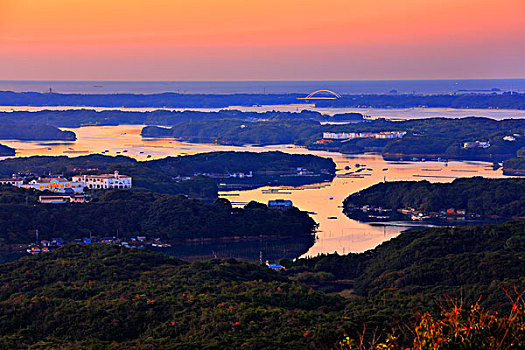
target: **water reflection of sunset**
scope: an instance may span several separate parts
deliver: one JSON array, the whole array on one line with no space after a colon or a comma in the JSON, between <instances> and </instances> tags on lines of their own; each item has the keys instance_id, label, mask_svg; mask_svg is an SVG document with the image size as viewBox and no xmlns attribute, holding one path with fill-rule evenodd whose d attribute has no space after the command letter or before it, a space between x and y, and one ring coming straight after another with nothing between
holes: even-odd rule
<instances>
[{"instance_id":1,"label":"water reflection of sunset","mask_svg":"<svg viewBox=\"0 0 525 350\"><path fill-rule=\"evenodd\" d=\"M340 253L359 252L375 247L382 242L399 234L407 226L373 226L348 219L342 212L341 204L346 196L381 181L408 180L419 180L426 179L433 182L449 182L458 177L482 176L487 177L503 177L501 170L494 171L487 162L449 162L447 166L440 162L397 163L385 162L381 156L372 154L360 155L347 155L318 151L310 151L304 148L287 145L260 147L237 147L206 144L193 144L181 142L171 139L145 139L140 136L141 126L122 126L86 127L72 129L77 135L76 142L63 144L58 143L14 142L1 142L17 149L17 156L46 155L56 155L78 156L90 153L101 153L107 150L104 154L130 156L140 160L144 160L214 151L247 151L260 152L272 150L301 154L307 153L331 158L336 162L339 174L347 172L344 168L348 166L355 170L356 162L367 166L363 178L343 178L337 177L327 186L305 186L303 190L286 189L287 193L271 194L263 193L268 187L246 191L234 191L239 195L234 197L220 193L231 201L242 202L256 200L265 203L269 200L278 198L291 199L300 209L314 213L312 217L320 224L317 241L305 255L314 255L336 251Z\"/></svg>"}]
</instances>

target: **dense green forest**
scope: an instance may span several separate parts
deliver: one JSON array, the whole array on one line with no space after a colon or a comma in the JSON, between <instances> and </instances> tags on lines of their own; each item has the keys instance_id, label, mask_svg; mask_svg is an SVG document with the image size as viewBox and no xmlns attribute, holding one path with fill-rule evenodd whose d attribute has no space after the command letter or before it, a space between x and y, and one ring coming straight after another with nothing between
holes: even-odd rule
<instances>
[{"instance_id":1,"label":"dense green forest","mask_svg":"<svg viewBox=\"0 0 525 350\"><path fill-rule=\"evenodd\" d=\"M330 255L284 262L289 268L284 272L275 272L263 266L231 259L189 263L149 252L112 246L80 245L67 246L48 254L25 258L0 266L0 347L9 349L48 348L101 349L174 349L292 349L345 347L365 331L364 340L375 339L398 345L387 349L406 349L425 338L432 349L437 339L421 331L427 331L448 338L440 340L468 348L468 344L481 344L478 349L489 349L496 335L506 334L498 344L513 344L516 349L524 343L522 319L500 323L504 328L494 329L494 323L486 324L488 316L469 325L475 338L446 331L446 327L465 323L464 316L454 319L453 314L479 315L479 307L467 307L477 301L482 308L503 313L523 313L523 301L514 304L506 298L505 290L513 297L525 289L525 221L496 226L443 228L404 233L368 252L344 256ZM455 307L442 311L443 291L462 299ZM350 289L330 294L320 291L330 284L340 286L350 285ZM449 315L450 323L444 321L445 314ZM385 335L394 331L396 338Z\"/></svg>"},{"instance_id":2,"label":"dense green forest","mask_svg":"<svg viewBox=\"0 0 525 350\"><path fill-rule=\"evenodd\" d=\"M14 156L16 152L16 150L12 148L5 145L0 144L0 156Z\"/></svg>"},{"instance_id":3,"label":"dense green forest","mask_svg":"<svg viewBox=\"0 0 525 350\"><path fill-rule=\"evenodd\" d=\"M294 262L287 261L285 264L290 267L286 273L304 280L312 279L311 273L319 275L317 279L324 276L324 281L352 280L354 293L364 296L374 296L385 292L412 295L427 293L437 296L444 292L453 293L463 290L469 302L475 302L474 298L484 295L484 303L493 306L505 299L503 292L500 288L500 283L505 282L511 285L519 286L519 290L525 290L525 266L522 262L525 257L525 221L515 221L500 225L443 227L416 231L408 231L364 253L343 255L331 254L308 259L300 259Z\"/></svg>"},{"instance_id":4,"label":"dense green forest","mask_svg":"<svg viewBox=\"0 0 525 350\"><path fill-rule=\"evenodd\" d=\"M39 122L32 124L20 124L16 121L13 120L11 123L7 123L5 119L2 119L0 123L0 139L7 140L20 140L29 141L34 140L38 141L57 140L72 141L76 140L76 136L74 132L61 130L54 126L41 124L44 121L40 120Z\"/></svg>"},{"instance_id":5,"label":"dense green forest","mask_svg":"<svg viewBox=\"0 0 525 350\"><path fill-rule=\"evenodd\" d=\"M169 93L151 94L67 94L27 92L20 93L7 91L2 91L0 95L0 105L11 106L87 106L110 107L180 107L222 108L232 106L298 104L297 98L304 98L308 92L301 94L190 94ZM340 99L334 100L314 101L317 107L345 107L390 108L434 107L455 108L484 108L525 109L525 94L515 93L499 93L495 92L491 94L443 94L429 95L407 94L371 94L343 95Z\"/></svg>"},{"instance_id":6,"label":"dense green forest","mask_svg":"<svg viewBox=\"0 0 525 350\"><path fill-rule=\"evenodd\" d=\"M238 119L220 119L222 120L202 121L196 121L180 123L170 128L166 128L154 126L145 127L142 131L142 137L174 137L193 142L202 142L207 143L216 142L220 144L235 145L254 144L258 145L277 144L300 144L301 140L310 139L316 134L322 135L322 127L319 122L308 120L290 121L286 120L250 122Z\"/></svg>"},{"instance_id":7,"label":"dense green forest","mask_svg":"<svg viewBox=\"0 0 525 350\"><path fill-rule=\"evenodd\" d=\"M99 193L93 201L88 203L73 203L53 205L36 203L37 192L5 186L0 186L0 242L5 244L34 242L36 229L42 239L50 239L57 236L69 240L92 234L98 237L108 236L133 237L138 235L160 238L164 240L179 241L210 238L263 236L310 237L313 245L313 234L316 224L306 213L294 208L282 211L268 209L265 204L249 203L243 209L235 208L225 199L217 199L213 204L178 196L144 193L122 190L110 190Z\"/></svg>"},{"instance_id":8,"label":"dense green forest","mask_svg":"<svg viewBox=\"0 0 525 350\"><path fill-rule=\"evenodd\" d=\"M193 142L214 142L233 145L254 144L292 144L303 145L309 148L347 153L361 153L367 151L380 151L386 159L435 158L439 157L457 159L499 161L515 157L519 149L525 146L525 137L516 136L514 141L505 141L504 136L525 135L525 119L508 119L499 121L487 118L470 117L457 119L447 118L435 118L395 121L380 119L342 125L324 124L311 120L292 120L258 121L252 122L236 119L181 122L170 128L165 128L154 126L145 127L142 132L143 137L172 137ZM320 144L324 132L381 132L383 131L407 131L406 135L401 139L386 140L382 139L358 139L350 141L333 141ZM476 147L464 148L464 142L485 141L491 142L489 148Z\"/></svg>"},{"instance_id":9,"label":"dense green forest","mask_svg":"<svg viewBox=\"0 0 525 350\"><path fill-rule=\"evenodd\" d=\"M502 179L491 179L479 177L459 178L450 183L431 183L427 181L400 181L379 183L348 196L344 201L345 212L351 216L353 208L359 208L365 205L393 209L411 208L428 213L433 212L438 213L449 208L466 210L468 214L476 214L486 217L525 217L525 179L516 178Z\"/></svg>"},{"instance_id":10,"label":"dense green forest","mask_svg":"<svg viewBox=\"0 0 525 350\"><path fill-rule=\"evenodd\" d=\"M332 116L313 111L304 110L300 112L280 112L276 111L260 112L243 112L236 110L223 110L216 112L190 111L192 110L181 111L159 110L148 112L136 112L116 110L97 111L88 109L80 110L47 110L32 112L26 111L0 112L0 122L15 124L44 124L59 127L66 127L70 128L93 125L160 125L171 126L183 122L210 120L233 118L244 120L301 120L305 119L318 121L351 122L363 121L363 115L359 113L345 113Z\"/></svg>"},{"instance_id":11,"label":"dense green forest","mask_svg":"<svg viewBox=\"0 0 525 350\"><path fill-rule=\"evenodd\" d=\"M335 171L335 164L333 160L312 155L293 155L280 152L210 152L177 157L167 157L162 159L147 161L138 161L130 157L118 156L90 155L70 158L65 156L37 156L22 158L14 158L0 161L0 176L8 177L19 172L31 172L35 174L45 175L49 173L56 174L62 174L67 177L80 173L111 173L116 170L133 177L133 187L135 191L146 191L171 194L184 194L194 198L213 199L217 197L217 182L236 182L254 187L263 186L269 184L278 184L287 185L326 181L333 178ZM201 174L222 174L226 177L228 173L249 173L251 170L253 177L242 180L235 178L227 178L213 179L203 176L195 176ZM299 177L281 177L280 174L286 174L296 171L297 167L307 169L318 176L304 177L301 183ZM190 180L183 179L191 176Z\"/></svg>"},{"instance_id":12,"label":"dense green forest","mask_svg":"<svg viewBox=\"0 0 525 350\"><path fill-rule=\"evenodd\" d=\"M69 246L47 255L22 259L17 262L0 266L0 280L3 287L0 293L0 348L25 349L31 346L84 349L171 349L175 348L194 349L257 349L304 348L311 344L318 348L328 348L342 338L340 311L344 310L342 298L328 296L292 282L263 266L232 260L185 263L179 260L143 251L97 246Z\"/></svg>"}]
</instances>

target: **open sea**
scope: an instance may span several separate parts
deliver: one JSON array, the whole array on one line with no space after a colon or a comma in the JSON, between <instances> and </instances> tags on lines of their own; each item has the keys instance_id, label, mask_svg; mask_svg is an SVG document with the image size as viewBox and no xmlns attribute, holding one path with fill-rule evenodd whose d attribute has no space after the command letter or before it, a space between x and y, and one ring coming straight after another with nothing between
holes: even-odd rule
<instances>
[{"instance_id":1,"label":"open sea","mask_svg":"<svg viewBox=\"0 0 525 350\"><path fill-rule=\"evenodd\" d=\"M0 81L0 91L31 92L47 92L52 91L58 93L98 93L102 94L113 93L143 93L147 94L169 92L192 94L229 94L238 93L261 94L309 93L321 89L327 89L342 94L375 94L388 93L395 90L399 93L434 94L453 93L486 93L510 91L519 92L525 92L525 79L473 79L471 80L406 80L342 81L204 81L195 82L145 81Z\"/></svg>"}]
</instances>

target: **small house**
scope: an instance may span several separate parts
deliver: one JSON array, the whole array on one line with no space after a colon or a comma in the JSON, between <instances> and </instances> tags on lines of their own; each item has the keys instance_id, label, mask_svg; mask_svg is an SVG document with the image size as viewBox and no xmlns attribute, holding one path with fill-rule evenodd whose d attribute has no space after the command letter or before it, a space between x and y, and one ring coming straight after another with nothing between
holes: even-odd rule
<instances>
[{"instance_id":1,"label":"small house","mask_svg":"<svg viewBox=\"0 0 525 350\"><path fill-rule=\"evenodd\" d=\"M268 207L271 209L281 210L285 210L290 208L294 205L293 204L291 200L277 199L275 200L270 200L268 203Z\"/></svg>"},{"instance_id":2,"label":"small house","mask_svg":"<svg viewBox=\"0 0 525 350\"><path fill-rule=\"evenodd\" d=\"M63 238L52 238L51 245L52 246L59 246L64 244L65 242Z\"/></svg>"}]
</instances>

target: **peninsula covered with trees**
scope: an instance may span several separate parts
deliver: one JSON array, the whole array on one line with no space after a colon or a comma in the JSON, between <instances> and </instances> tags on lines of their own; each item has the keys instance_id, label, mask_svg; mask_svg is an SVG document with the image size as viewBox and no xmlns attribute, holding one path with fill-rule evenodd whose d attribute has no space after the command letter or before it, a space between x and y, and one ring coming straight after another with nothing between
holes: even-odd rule
<instances>
[{"instance_id":1,"label":"peninsula covered with trees","mask_svg":"<svg viewBox=\"0 0 525 350\"><path fill-rule=\"evenodd\" d=\"M217 199L218 183L228 184L228 188L254 188L270 184L287 185L300 185L332 180L335 173L335 164L332 159L311 155L295 155L279 152L211 152L147 161L138 161L134 158L123 156L112 157L96 154L78 157L56 156L37 156L7 159L0 162L0 176L7 177L21 173L28 173L34 176L45 176L49 174L60 174L68 178L79 173L86 174L112 173L116 170L133 177L133 191L153 192L168 194L182 194L190 197L210 200Z\"/></svg>"},{"instance_id":2,"label":"peninsula covered with trees","mask_svg":"<svg viewBox=\"0 0 525 350\"><path fill-rule=\"evenodd\" d=\"M243 208L232 208L230 202L224 199L217 199L213 204L178 196L122 190L110 190L100 193L89 203L71 203L56 205L39 204L34 191L4 186L0 186L0 240L1 244L28 243L35 241L35 230L39 230L39 238L50 240L54 237L61 237L67 241L93 235L98 237L117 236L124 238L140 236L156 237L169 242L180 243L188 240L257 237L287 237L308 238L311 246L316 223L306 213L294 208L286 210L271 210L264 204L250 203Z\"/></svg>"},{"instance_id":3,"label":"peninsula covered with trees","mask_svg":"<svg viewBox=\"0 0 525 350\"><path fill-rule=\"evenodd\" d=\"M0 144L0 156L13 156L16 154L16 150L12 148L5 145Z\"/></svg>"},{"instance_id":4,"label":"peninsula covered with trees","mask_svg":"<svg viewBox=\"0 0 525 350\"><path fill-rule=\"evenodd\" d=\"M299 259L295 262L287 261L282 263L288 266L286 274L299 280L308 281L318 289L333 290L350 287L356 295L371 297L383 295L388 297L406 295L419 296L420 300L426 295L437 297L443 293L458 295L463 290L464 301L473 303L482 294L481 304L495 306L506 298L501 287L503 283L510 288L515 287L520 291L525 290L525 265L520 262L525 256L525 221L512 221L501 225L444 227L405 232L373 249L363 253L342 255L330 254L307 259ZM347 283L338 285L335 281Z\"/></svg>"},{"instance_id":5,"label":"peninsula covered with trees","mask_svg":"<svg viewBox=\"0 0 525 350\"><path fill-rule=\"evenodd\" d=\"M42 124L42 120L33 124L23 124L13 120L12 123L8 123L0 116L0 140L11 140L34 141L50 141L54 140L61 141L72 141L76 140L76 136L74 132L62 130L55 126Z\"/></svg>"},{"instance_id":6,"label":"peninsula covered with trees","mask_svg":"<svg viewBox=\"0 0 525 350\"><path fill-rule=\"evenodd\" d=\"M70 245L49 253L25 258L0 266L0 335L0 347L12 349L32 347L96 348L141 349L199 348L246 349L345 348L359 343L360 336L366 343L389 344L389 349L406 349L420 342L428 345L443 344L481 349L522 347L525 343L522 292L525 288L524 239L525 225L522 221L497 226L442 228L404 233L368 252L341 256L334 254L282 262L288 268L283 272L275 272L263 266L231 259L189 263L150 252L113 246L85 245Z\"/></svg>"},{"instance_id":7,"label":"peninsula covered with trees","mask_svg":"<svg viewBox=\"0 0 525 350\"><path fill-rule=\"evenodd\" d=\"M460 217L506 218L525 217L525 179L520 178L498 179L490 179L479 177L459 178L450 183L431 183L427 181L404 181L382 182L350 195L344 201L344 210L346 214L355 219L366 221L401 219L406 216L398 212L402 210L405 214L412 215L422 213L425 217L429 216L441 218L450 215L457 216L457 210L462 211ZM451 208L453 212L446 213Z\"/></svg>"}]
</instances>

